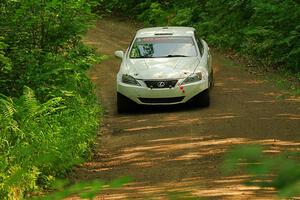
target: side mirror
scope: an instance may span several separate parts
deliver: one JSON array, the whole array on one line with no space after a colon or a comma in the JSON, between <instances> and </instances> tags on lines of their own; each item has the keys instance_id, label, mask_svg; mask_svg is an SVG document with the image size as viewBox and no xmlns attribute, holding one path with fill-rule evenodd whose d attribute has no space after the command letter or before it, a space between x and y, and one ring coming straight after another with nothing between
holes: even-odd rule
<instances>
[{"instance_id":1,"label":"side mirror","mask_svg":"<svg viewBox=\"0 0 300 200\"><path fill-rule=\"evenodd\" d=\"M115 54L116 57L123 59L124 57L124 52L122 51L116 51Z\"/></svg>"}]
</instances>

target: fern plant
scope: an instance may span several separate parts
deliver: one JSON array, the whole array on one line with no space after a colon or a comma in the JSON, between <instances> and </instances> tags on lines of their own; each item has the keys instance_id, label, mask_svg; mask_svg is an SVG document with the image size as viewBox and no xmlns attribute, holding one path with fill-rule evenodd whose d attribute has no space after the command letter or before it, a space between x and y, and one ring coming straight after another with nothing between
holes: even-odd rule
<instances>
[{"instance_id":1,"label":"fern plant","mask_svg":"<svg viewBox=\"0 0 300 200\"><path fill-rule=\"evenodd\" d=\"M3 95L0 96L0 118L1 122L0 129L0 150L1 154L0 165L0 176L2 180L0 186L0 192L1 196L9 198L21 198L23 191L28 191L37 189L37 180L43 169L45 158L52 152L52 157L56 155L50 150L56 146L47 145L48 141L55 141L53 130L49 126L49 117L54 115L66 107L62 105L64 99L60 98L55 98L50 100L45 103L41 104L37 101L33 91L29 88L25 86L24 91L24 95L18 99L14 100Z\"/></svg>"}]
</instances>

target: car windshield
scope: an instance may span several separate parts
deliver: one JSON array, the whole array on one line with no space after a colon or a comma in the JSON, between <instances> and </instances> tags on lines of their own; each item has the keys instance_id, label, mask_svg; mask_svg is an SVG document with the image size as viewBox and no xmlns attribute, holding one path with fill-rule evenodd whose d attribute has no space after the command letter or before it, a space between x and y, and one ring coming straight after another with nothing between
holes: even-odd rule
<instances>
[{"instance_id":1,"label":"car windshield","mask_svg":"<svg viewBox=\"0 0 300 200\"><path fill-rule=\"evenodd\" d=\"M130 56L130 58L157 58L178 57L193 57L197 56L197 53L195 45L193 40L192 37L177 37L171 36L173 37L153 37L137 38L134 43L131 49Z\"/></svg>"}]
</instances>

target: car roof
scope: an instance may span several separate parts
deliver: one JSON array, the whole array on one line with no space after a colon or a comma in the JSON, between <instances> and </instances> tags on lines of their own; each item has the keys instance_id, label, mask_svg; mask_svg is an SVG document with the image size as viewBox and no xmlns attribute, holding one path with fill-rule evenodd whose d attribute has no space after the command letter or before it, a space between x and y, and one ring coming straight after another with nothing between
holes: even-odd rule
<instances>
[{"instance_id":1,"label":"car roof","mask_svg":"<svg viewBox=\"0 0 300 200\"><path fill-rule=\"evenodd\" d=\"M169 27L158 27L146 28L142 29L137 32L136 37L154 37L171 36L193 36L194 34L195 29L191 27L187 27L171 26Z\"/></svg>"}]
</instances>

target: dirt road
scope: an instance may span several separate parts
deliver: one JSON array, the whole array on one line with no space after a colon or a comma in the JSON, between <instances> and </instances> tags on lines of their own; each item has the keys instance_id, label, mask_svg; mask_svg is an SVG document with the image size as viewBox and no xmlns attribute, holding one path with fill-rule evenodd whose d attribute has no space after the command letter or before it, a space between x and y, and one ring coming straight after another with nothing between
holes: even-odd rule
<instances>
[{"instance_id":1,"label":"dirt road","mask_svg":"<svg viewBox=\"0 0 300 200\"><path fill-rule=\"evenodd\" d=\"M241 183L245 176L222 177L218 166L222 161L224 153L228 148L235 144L256 143L267 145L269 150L276 152L290 148L300 148L300 99L295 97L284 99L278 98L282 93L270 84L236 66L219 54L213 54L216 82L211 96L212 102L209 108L198 108L187 106L179 106L164 108L155 108L139 109L129 114L119 115L116 111L116 90L115 79L119 66L120 61L111 55L116 50L125 50L138 27L129 22L112 20L105 20L97 23L96 27L88 33L84 42L91 45L103 54L112 56L111 58L94 67L89 73L96 86L98 95L105 110L103 125L100 131L95 156L92 161L77 169L75 179L82 180L100 178L108 181L121 176L132 176L135 181L129 186L117 191L107 191L96 199L166 199L167 192L176 191L188 191L197 196L209 199L273 199L275 194L270 190L259 190L255 187L245 187Z\"/></svg>"}]
</instances>

